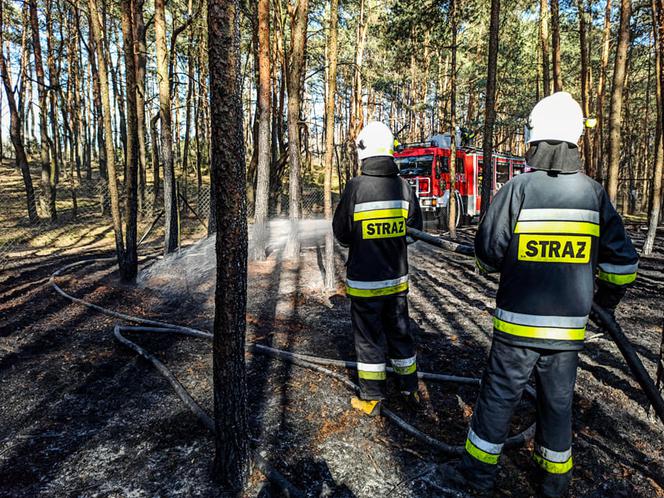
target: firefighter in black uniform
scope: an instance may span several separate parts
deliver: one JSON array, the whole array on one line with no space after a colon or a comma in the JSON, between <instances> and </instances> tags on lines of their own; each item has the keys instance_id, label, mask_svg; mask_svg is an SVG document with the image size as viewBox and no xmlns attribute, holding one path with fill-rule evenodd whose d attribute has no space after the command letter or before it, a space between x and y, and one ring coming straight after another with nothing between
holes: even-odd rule
<instances>
[{"instance_id":1,"label":"firefighter in black uniform","mask_svg":"<svg viewBox=\"0 0 664 498\"><path fill-rule=\"evenodd\" d=\"M407 295L409 289L406 227L422 228L422 217L417 197L406 181L398 175L398 168L393 158L394 138L388 127L380 122L371 122L360 133L357 140L357 149L362 175L349 181L334 215L333 229L336 239L349 249L347 265L347 294L351 299L351 317L357 357L360 397L352 399L352 405L370 415L378 415L381 401L385 396L386 367L388 358L400 380L402 392L415 408L419 401L415 345L409 326Z\"/></svg>"},{"instance_id":2,"label":"firefighter in black uniform","mask_svg":"<svg viewBox=\"0 0 664 498\"><path fill-rule=\"evenodd\" d=\"M477 264L483 272L501 272L493 325L493 341L478 400L470 426L462 460L452 471L451 479L481 491L493 489L500 454L508 434L510 418L534 369L537 391L535 448L533 457L540 473L539 493L549 498L566 494L572 473L572 402L579 351L583 348L584 335L593 300L612 314L629 284L636 279L638 256L605 190L596 182L581 172L577 142L583 130L583 115L580 107L567 92L558 92L540 101L530 115L530 148L525 158L533 171L514 178L497 193L477 232L475 243Z\"/></svg>"}]
</instances>

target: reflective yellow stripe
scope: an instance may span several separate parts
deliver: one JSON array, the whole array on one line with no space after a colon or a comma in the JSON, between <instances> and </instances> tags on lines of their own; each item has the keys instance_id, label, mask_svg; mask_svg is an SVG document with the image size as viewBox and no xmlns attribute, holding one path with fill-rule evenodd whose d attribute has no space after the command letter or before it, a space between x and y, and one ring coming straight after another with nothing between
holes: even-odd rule
<instances>
[{"instance_id":1,"label":"reflective yellow stripe","mask_svg":"<svg viewBox=\"0 0 664 498\"><path fill-rule=\"evenodd\" d=\"M498 318L494 317L493 324L496 329L502 332L517 336L538 339L567 340L575 341L584 339L585 335L585 327L575 329L529 326L519 325L503 321Z\"/></svg>"},{"instance_id":2,"label":"reflective yellow stripe","mask_svg":"<svg viewBox=\"0 0 664 498\"><path fill-rule=\"evenodd\" d=\"M354 213L354 221L370 219L389 218L394 218L399 217L408 218L408 210L406 209L394 208L396 209L383 209L364 211Z\"/></svg>"},{"instance_id":3,"label":"reflective yellow stripe","mask_svg":"<svg viewBox=\"0 0 664 498\"><path fill-rule=\"evenodd\" d=\"M549 473L554 474L563 474L568 472L572 469L573 465L572 456L566 462L560 463L552 462L546 459L540 455L534 452L533 457L534 461L544 470Z\"/></svg>"},{"instance_id":4,"label":"reflective yellow stripe","mask_svg":"<svg viewBox=\"0 0 664 498\"><path fill-rule=\"evenodd\" d=\"M397 218L393 218L374 220L366 220L362 221L362 239L368 239L389 238L402 237L406 235L406 220L402 216Z\"/></svg>"},{"instance_id":5,"label":"reflective yellow stripe","mask_svg":"<svg viewBox=\"0 0 664 498\"><path fill-rule=\"evenodd\" d=\"M551 263L585 264L590 261L592 241L591 237L585 236L538 235L529 235L523 234L519 236L518 253L518 260L524 261Z\"/></svg>"},{"instance_id":6,"label":"reflective yellow stripe","mask_svg":"<svg viewBox=\"0 0 664 498\"><path fill-rule=\"evenodd\" d=\"M598 277L601 280L612 283L618 285L625 285L634 282L637 276L637 273L623 274L619 274L609 273L605 272L600 269Z\"/></svg>"},{"instance_id":7,"label":"reflective yellow stripe","mask_svg":"<svg viewBox=\"0 0 664 498\"><path fill-rule=\"evenodd\" d=\"M400 367L393 365L393 368L394 372L400 375L408 375L416 372L416 365L414 362L412 365L404 367Z\"/></svg>"},{"instance_id":8,"label":"reflective yellow stripe","mask_svg":"<svg viewBox=\"0 0 664 498\"><path fill-rule=\"evenodd\" d=\"M392 286L382 288L372 289L360 289L347 286L346 290L347 294L351 296L362 297L376 297L389 295L399 293L408 290L408 281L400 284Z\"/></svg>"},{"instance_id":9,"label":"reflective yellow stripe","mask_svg":"<svg viewBox=\"0 0 664 498\"><path fill-rule=\"evenodd\" d=\"M516 224L515 233L519 234L524 233L554 233L579 234L599 236L600 232L599 225L587 222L561 221L521 221Z\"/></svg>"},{"instance_id":10,"label":"reflective yellow stripe","mask_svg":"<svg viewBox=\"0 0 664 498\"><path fill-rule=\"evenodd\" d=\"M471 442L470 439L466 439L465 448L468 453L476 459L480 461L485 463L494 465L498 463L499 458L500 454L494 454L488 453L480 449Z\"/></svg>"},{"instance_id":11,"label":"reflective yellow stripe","mask_svg":"<svg viewBox=\"0 0 664 498\"><path fill-rule=\"evenodd\" d=\"M358 374L359 378L367 380L385 380L386 378L386 372L384 371L376 372L372 371L368 371L358 370Z\"/></svg>"}]
</instances>

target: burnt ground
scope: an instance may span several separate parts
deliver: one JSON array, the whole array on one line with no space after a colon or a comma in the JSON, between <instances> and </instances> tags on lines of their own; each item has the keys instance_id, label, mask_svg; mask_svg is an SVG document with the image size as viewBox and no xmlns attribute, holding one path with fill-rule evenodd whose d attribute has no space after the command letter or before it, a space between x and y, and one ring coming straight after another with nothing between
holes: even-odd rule
<instances>
[{"instance_id":1,"label":"burnt ground","mask_svg":"<svg viewBox=\"0 0 664 498\"><path fill-rule=\"evenodd\" d=\"M211 480L212 438L151 365L114 341L111 330L116 320L65 301L47 285L50 273L66 263L105 253L99 251L41 260L1 274L0 289L0 496L22 497L45 496L223 496ZM248 356L250 426L253 445L308 496L363 497L449 496L435 466L450 459L405 435L386 420L361 417L349 407L349 391L338 382L314 372L262 356ZM575 401L574 442L575 474L570 495L593 497L664 497L664 426L646 411L646 400L611 340L599 334L590 341L581 357ZM477 276L470 261L417 243L411 250L411 322L419 341L418 360L421 370L479 377L490 345L492 311L497 279ZM248 339L280 348L334 358L354 358L347 301L341 289L331 298L321 292L320 248L307 247L298 261L282 261L275 251L267 261L249 265ZM108 263L79 269L57 280L66 291L118 311L201 328L211 327L210 290L168 288L168 275L154 286L128 287L120 284ZM660 240L654 259L642 260L642 275L619 309L618 318L653 377L664 316L664 241ZM477 392L475 387L423 383L431 407L421 416L407 413L393 394L387 404L420 429L449 443L462 444ZM134 336L136 341L157 355L206 409L211 412L211 347L203 341L184 337ZM533 496L530 447L505 451L496 496ZM533 419L533 406L525 399L515 414L513 432L527 426ZM246 496L270 495L259 472L254 472ZM344 267L340 256L337 270L341 276ZM633 231L637 244L643 234ZM590 326L589 336L599 333Z\"/></svg>"}]
</instances>

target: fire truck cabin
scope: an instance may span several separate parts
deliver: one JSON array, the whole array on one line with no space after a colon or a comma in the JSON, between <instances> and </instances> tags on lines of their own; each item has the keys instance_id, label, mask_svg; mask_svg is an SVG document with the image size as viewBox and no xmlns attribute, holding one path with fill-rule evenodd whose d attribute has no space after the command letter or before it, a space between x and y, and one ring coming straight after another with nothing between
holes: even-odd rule
<instances>
[{"instance_id":1,"label":"fire truck cabin","mask_svg":"<svg viewBox=\"0 0 664 498\"><path fill-rule=\"evenodd\" d=\"M438 147L434 141L400 145L394 155L401 176L405 178L415 191L426 219L436 219L443 225L449 197L450 181L449 165L450 147ZM459 213L457 223L469 223L480 213L483 154L481 149L466 147L458 147L456 154L456 194ZM493 157L494 169L491 196L514 176L524 173L528 170L524 158L501 153L494 153Z\"/></svg>"}]
</instances>

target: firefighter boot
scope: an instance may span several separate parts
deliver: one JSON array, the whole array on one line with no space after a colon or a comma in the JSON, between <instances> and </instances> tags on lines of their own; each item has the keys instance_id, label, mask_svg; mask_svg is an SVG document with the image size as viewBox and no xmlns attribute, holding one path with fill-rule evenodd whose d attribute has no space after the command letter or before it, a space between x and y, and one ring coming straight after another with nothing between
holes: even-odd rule
<instances>
[{"instance_id":1,"label":"firefighter boot","mask_svg":"<svg viewBox=\"0 0 664 498\"><path fill-rule=\"evenodd\" d=\"M489 486L482 486L466 478L461 469L460 468L460 461L452 461L444 464L438 467L438 475L441 479L443 483L457 490L471 493L473 496L482 497L490 497L493 493L493 487Z\"/></svg>"},{"instance_id":2,"label":"firefighter boot","mask_svg":"<svg viewBox=\"0 0 664 498\"><path fill-rule=\"evenodd\" d=\"M354 396L351 400L351 406L356 409L371 417L377 416L380 414L381 400L364 400Z\"/></svg>"},{"instance_id":3,"label":"firefighter boot","mask_svg":"<svg viewBox=\"0 0 664 498\"><path fill-rule=\"evenodd\" d=\"M421 394L417 391L401 391L401 395L404 403L409 410L416 413L420 412L424 410L424 406L422 400Z\"/></svg>"}]
</instances>

